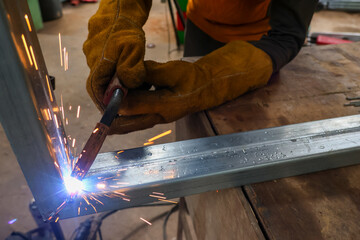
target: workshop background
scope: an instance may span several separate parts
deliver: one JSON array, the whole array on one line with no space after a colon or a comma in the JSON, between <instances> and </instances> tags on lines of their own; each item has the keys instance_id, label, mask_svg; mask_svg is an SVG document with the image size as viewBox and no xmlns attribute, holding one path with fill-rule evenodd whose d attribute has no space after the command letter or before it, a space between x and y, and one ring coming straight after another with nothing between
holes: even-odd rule
<instances>
[{"instance_id":1,"label":"workshop background","mask_svg":"<svg viewBox=\"0 0 360 240\"><path fill-rule=\"evenodd\" d=\"M57 100L62 97L66 110L71 106L73 110L67 113L69 123L66 127L66 133L76 140L75 149L80 150L83 146L95 124L100 118L100 114L90 99L85 89L85 84L89 71L82 50L82 45L88 35L87 24L90 17L96 12L99 3L84 3L74 6L67 2L62 3L62 16L56 20L42 22L40 11L37 7L37 1L29 0L30 7L34 15L34 22L39 29L38 36L49 73L56 77L56 88L55 92ZM26 232L37 227L28 208L32 196L18 164L2 128L0 126L0 154L1 158L0 177L0 239L5 239L12 231ZM168 210L172 207L138 208L121 210L104 221L102 231L104 239L162 239L162 232L163 218L155 222L150 227L139 218L150 219ZM158 0L154 0L152 9L148 20L144 28L146 35L146 41L147 45L145 59L149 59L162 62L181 58L183 50L177 48L174 32L170 17L168 4ZM314 15L310 28L310 32L345 32L360 33L360 13L353 13L330 10L321 10ZM151 129L119 136L108 136L100 152L105 152L142 146L151 137L170 129L173 133L157 140L155 144L175 141L175 132L174 123L155 126ZM64 232L67 240L74 230L87 216L60 221ZM69 64L67 72L60 66L58 33L61 33L62 46L67 48L69 56ZM177 215L175 212L171 217L168 223L168 239L175 239L177 226ZM131 236L127 237L130 232L142 225L146 226ZM79 119L76 117L78 105L81 107ZM184 34L179 31L180 41Z\"/></svg>"}]
</instances>

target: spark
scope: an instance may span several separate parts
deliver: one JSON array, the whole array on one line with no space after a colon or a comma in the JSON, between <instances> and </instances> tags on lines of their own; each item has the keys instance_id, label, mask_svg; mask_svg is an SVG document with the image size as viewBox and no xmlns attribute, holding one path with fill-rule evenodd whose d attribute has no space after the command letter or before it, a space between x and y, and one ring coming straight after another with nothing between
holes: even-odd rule
<instances>
[{"instance_id":1,"label":"spark","mask_svg":"<svg viewBox=\"0 0 360 240\"><path fill-rule=\"evenodd\" d=\"M27 14L25 14L24 18L25 18L28 28L31 33L32 30L31 25Z\"/></svg>"},{"instance_id":2,"label":"spark","mask_svg":"<svg viewBox=\"0 0 360 240\"><path fill-rule=\"evenodd\" d=\"M47 109L42 109L42 112L45 119L46 120L48 121L50 119L47 111L45 110Z\"/></svg>"},{"instance_id":3,"label":"spark","mask_svg":"<svg viewBox=\"0 0 360 240\"><path fill-rule=\"evenodd\" d=\"M68 118L66 118L65 121L66 125L70 124L69 123Z\"/></svg>"},{"instance_id":4,"label":"spark","mask_svg":"<svg viewBox=\"0 0 360 240\"><path fill-rule=\"evenodd\" d=\"M72 146L74 149L76 141L76 140L77 139L73 138L72 142Z\"/></svg>"},{"instance_id":5,"label":"spark","mask_svg":"<svg viewBox=\"0 0 360 240\"><path fill-rule=\"evenodd\" d=\"M70 104L69 109L70 112L72 110L72 106Z\"/></svg>"},{"instance_id":6,"label":"spark","mask_svg":"<svg viewBox=\"0 0 360 240\"><path fill-rule=\"evenodd\" d=\"M50 86L49 80L47 75L45 76L46 78L47 86L50 98L50 101L53 102L53 98Z\"/></svg>"},{"instance_id":7,"label":"spark","mask_svg":"<svg viewBox=\"0 0 360 240\"><path fill-rule=\"evenodd\" d=\"M62 50L61 38L61 34L60 33L58 34L59 40L59 45L60 57L60 61L62 67L63 65L63 61L62 52L61 48Z\"/></svg>"},{"instance_id":8,"label":"spark","mask_svg":"<svg viewBox=\"0 0 360 240\"><path fill-rule=\"evenodd\" d=\"M57 128L59 128L59 124L57 118L57 116L55 114L54 117L55 123Z\"/></svg>"},{"instance_id":9,"label":"spark","mask_svg":"<svg viewBox=\"0 0 360 240\"><path fill-rule=\"evenodd\" d=\"M130 202L130 199L125 198L121 198L124 200Z\"/></svg>"},{"instance_id":10,"label":"spark","mask_svg":"<svg viewBox=\"0 0 360 240\"><path fill-rule=\"evenodd\" d=\"M15 218L9 221L8 222L9 226L10 225L16 222L18 220Z\"/></svg>"},{"instance_id":11,"label":"spark","mask_svg":"<svg viewBox=\"0 0 360 240\"><path fill-rule=\"evenodd\" d=\"M152 195L150 194L149 196L154 198L165 199L167 198L163 196L158 196Z\"/></svg>"},{"instance_id":12,"label":"spark","mask_svg":"<svg viewBox=\"0 0 360 240\"><path fill-rule=\"evenodd\" d=\"M52 120L52 116L50 112L50 111L49 107L47 110L49 117L50 120Z\"/></svg>"},{"instance_id":13,"label":"spark","mask_svg":"<svg viewBox=\"0 0 360 240\"><path fill-rule=\"evenodd\" d=\"M90 196L90 198L99 203L103 205L105 204L98 199L93 196Z\"/></svg>"},{"instance_id":14,"label":"spark","mask_svg":"<svg viewBox=\"0 0 360 240\"><path fill-rule=\"evenodd\" d=\"M29 46L30 50L34 64L36 70L38 70L37 62L36 61L32 46L30 44L30 48Z\"/></svg>"},{"instance_id":15,"label":"spark","mask_svg":"<svg viewBox=\"0 0 360 240\"><path fill-rule=\"evenodd\" d=\"M128 185L130 183L128 182L117 182L118 185Z\"/></svg>"},{"instance_id":16,"label":"spark","mask_svg":"<svg viewBox=\"0 0 360 240\"><path fill-rule=\"evenodd\" d=\"M80 105L78 105L77 110L77 118L79 118L80 114Z\"/></svg>"},{"instance_id":17,"label":"spark","mask_svg":"<svg viewBox=\"0 0 360 240\"><path fill-rule=\"evenodd\" d=\"M69 59L68 55L68 51L67 50L65 54L65 58L66 70L64 71L67 71L69 67L68 60Z\"/></svg>"},{"instance_id":18,"label":"spark","mask_svg":"<svg viewBox=\"0 0 360 240\"><path fill-rule=\"evenodd\" d=\"M64 138L64 143L67 144L67 141L65 137Z\"/></svg>"},{"instance_id":19,"label":"spark","mask_svg":"<svg viewBox=\"0 0 360 240\"><path fill-rule=\"evenodd\" d=\"M80 215L80 205L78 208L78 215Z\"/></svg>"},{"instance_id":20,"label":"spark","mask_svg":"<svg viewBox=\"0 0 360 240\"><path fill-rule=\"evenodd\" d=\"M124 152L125 151L118 151L117 154L120 154Z\"/></svg>"},{"instance_id":21,"label":"spark","mask_svg":"<svg viewBox=\"0 0 360 240\"><path fill-rule=\"evenodd\" d=\"M153 224L143 218L141 216L140 219L149 225L151 225Z\"/></svg>"},{"instance_id":22,"label":"spark","mask_svg":"<svg viewBox=\"0 0 360 240\"><path fill-rule=\"evenodd\" d=\"M63 208L66 203L66 199L57 209L57 211L59 211Z\"/></svg>"},{"instance_id":23,"label":"spark","mask_svg":"<svg viewBox=\"0 0 360 240\"><path fill-rule=\"evenodd\" d=\"M154 194L160 195L164 195L164 193L156 192L151 192Z\"/></svg>"},{"instance_id":24,"label":"spark","mask_svg":"<svg viewBox=\"0 0 360 240\"><path fill-rule=\"evenodd\" d=\"M21 37L26 51L31 67L33 64L30 54L26 41L24 34L23 33Z\"/></svg>"},{"instance_id":25,"label":"spark","mask_svg":"<svg viewBox=\"0 0 360 240\"><path fill-rule=\"evenodd\" d=\"M89 201L88 201L86 196L82 196L82 197L88 205L90 204Z\"/></svg>"},{"instance_id":26,"label":"spark","mask_svg":"<svg viewBox=\"0 0 360 240\"><path fill-rule=\"evenodd\" d=\"M144 146L150 145L155 143L153 142L147 142L143 144L145 145Z\"/></svg>"},{"instance_id":27,"label":"spark","mask_svg":"<svg viewBox=\"0 0 360 240\"><path fill-rule=\"evenodd\" d=\"M63 104L63 98L61 93L61 106L62 118L64 121L65 117L65 116Z\"/></svg>"},{"instance_id":28,"label":"spark","mask_svg":"<svg viewBox=\"0 0 360 240\"><path fill-rule=\"evenodd\" d=\"M151 142L158 139L171 133L172 131L173 130L169 130L167 131L162 133L148 140L148 142Z\"/></svg>"},{"instance_id":29,"label":"spark","mask_svg":"<svg viewBox=\"0 0 360 240\"><path fill-rule=\"evenodd\" d=\"M59 218L58 216L55 221L56 222L58 222Z\"/></svg>"},{"instance_id":30,"label":"spark","mask_svg":"<svg viewBox=\"0 0 360 240\"><path fill-rule=\"evenodd\" d=\"M167 179L173 179L174 177L174 175L168 175L170 176L165 176L162 178Z\"/></svg>"},{"instance_id":31,"label":"spark","mask_svg":"<svg viewBox=\"0 0 360 240\"><path fill-rule=\"evenodd\" d=\"M63 66L64 64L64 70L66 71L67 70L66 67L66 58L65 60L66 56L66 49L64 46L63 50L64 62Z\"/></svg>"},{"instance_id":32,"label":"spark","mask_svg":"<svg viewBox=\"0 0 360 240\"><path fill-rule=\"evenodd\" d=\"M104 189L106 186L106 184L102 183L98 183L97 186L98 189Z\"/></svg>"},{"instance_id":33,"label":"spark","mask_svg":"<svg viewBox=\"0 0 360 240\"><path fill-rule=\"evenodd\" d=\"M94 205L90 203L90 205L94 210L97 214L97 210Z\"/></svg>"},{"instance_id":34,"label":"spark","mask_svg":"<svg viewBox=\"0 0 360 240\"><path fill-rule=\"evenodd\" d=\"M90 203L86 197L87 196L82 196L82 197L86 202L86 203L92 207L97 214L97 211L95 207ZM86 208L85 208L86 210L88 209Z\"/></svg>"},{"instance_id":35,"label":"spark","mask_svg":"<svg viewBox=\"0 0 360 240\"><path fill-rule=\"evenodd\" d=\"M95 128L93 132L95 134L97 131L98 133L99 128Z\"/></svg>"},{"instance_id":36,"label":"spark","mask_svg":"<svg viewBox=\"0 0 360 240\"><path fill-rule=\"evenodd\" d=\"M59 166L55 160L54 162L55 165L58 169L59 167Z\"/></svg>"},{"instance_id":37,"label":"spark","mask_svg":"<svg viewBox=\"0 0 360 240\"><path fill-rule=\"evenodd\" d=\"M176 204L179 203L174 201L169 200L161 199L157 199L160 201L162 201Z\"/></svg>"}]
</instances>

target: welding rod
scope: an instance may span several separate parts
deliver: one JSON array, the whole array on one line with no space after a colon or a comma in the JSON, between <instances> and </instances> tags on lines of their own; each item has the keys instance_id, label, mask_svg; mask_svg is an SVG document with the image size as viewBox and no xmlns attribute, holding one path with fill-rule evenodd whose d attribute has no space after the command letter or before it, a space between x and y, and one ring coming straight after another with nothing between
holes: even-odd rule
<instances>
[{"instance_id":1,"label":"welding rod","mask_svg":"<svg viewBox=\"0 0 360 240\"><path fill-rule=\"evenodd\" d=\"M76 162L72 172L71 176L81 180L83 179L89 170L102 146L105 139L109 131L112 122L116 117L122 101L128 91L122 87L118 79L114 78L111 82L105 94L103 102L107 106L102 117L100 121L96 126L88 140L85 145Z\"/></svg>"}]
</instances>

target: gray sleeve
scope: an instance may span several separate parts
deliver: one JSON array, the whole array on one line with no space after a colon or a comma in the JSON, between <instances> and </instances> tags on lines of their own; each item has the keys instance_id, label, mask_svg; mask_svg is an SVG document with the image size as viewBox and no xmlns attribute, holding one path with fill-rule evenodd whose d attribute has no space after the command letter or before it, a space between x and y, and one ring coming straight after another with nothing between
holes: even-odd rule
<instances>
[{"instance_id":1,"label":"gray sleeve","mask_svg":"<svg viewBox=\"0 0 360 240\"><path fill-rule=\"evenodd\" d=\"M304 42L308 28L318 1L316 0L272 0L269 11L270 17L270 23L271 29L265 37L265 35L258 41L252 42L250 43L266 52L272 58L274 72L278 71L278 70L292 60L299 52Z\"/></svg>"}]
</instances>

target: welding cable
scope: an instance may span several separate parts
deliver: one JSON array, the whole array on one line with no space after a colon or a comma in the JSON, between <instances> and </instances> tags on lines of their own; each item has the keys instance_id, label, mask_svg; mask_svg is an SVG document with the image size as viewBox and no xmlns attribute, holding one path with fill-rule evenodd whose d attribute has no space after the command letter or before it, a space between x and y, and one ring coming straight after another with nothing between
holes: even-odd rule
<instances>
[{"instance_id":1,"label":"welding cable","mask_svg":"<svg viewBox=\"0 0 360 240\"><path fill-rule=\"evenodd\" d=\"M103 240L101 229L100 227L98 230L99 238L99 240Z\"/></svg>"},{"instance_id":2,"label":"welding cable","mask_svg":"<svg viewBox=\"0 0 360 240\"><path fill-rule=\"evenodd\" d=\"M97 233L101 236L100 240L102 237L101 230L101 226L104 219L121 210L112 210L114 211L110 211L104 214L100 217L99 216L100 220L95 231L95 233ZM126 209L132 208L145 207L167 206L174 205L173 203L172 203L153 203L151 204L147 204L138 206L134 206L127 208ZM95 220L93 219L95 218L91 217L87 219L82 223L80 225L77 229L75 229L70 238L70 239L74 239L75 236L79 234L79 231L81 227L84 227L84 224L89 224L89 221ZM165 216L167 212L165 212L164 215ZM126 210L124 209L122 209L122 210Z\"/></svg>"},{"instance_id":3,"label":"welding cable","mask_svg":"<svg viewBox=\"0 0 360 240\"><path fill-rule=\"evenodd\" d=\"M177 204L168 212L164 221L163 228L163 240L167 240L167 237L166 228L168 220L172 214L178 210L179 208L179 204Z\"/></svg>"},{"instance_id":4,"label":"welding cable","mask_svg":"<svg viewBox=\"0 0 360 240\"><path fill-rule=\"evenodd\" d=\"M30 238L29 238L24 234L20 232L12 232L10 236L17 236L21 238L22 239L26 240L30 240Z\"/></svg>"},{"instance_id":5,"label":"welding cable","mask_svg":"<svg viewBox=\"0 0 360 240\"><path fill-rule=\"evenodd\" d=\"M138 206L131 207L129 208L146 207L151 207L162 206L166 206L175 205L172 203L153 203L151 204L142 205ZM98 226L98 228L97 230L100 235L99 231L101 231L101 229L102 221L106 218L120 210L114 210L106 213L101 216L101 220ZM159 215L153 219L150 220L150 222L156 221L157 220L161 218L166 215L167 212L164 213ZM133 231L140 229L144 227L144 225L142 225L136 229L128 234L124 239L126 239L133 235L135 232Z\"/></svg>"}]
</instances>

